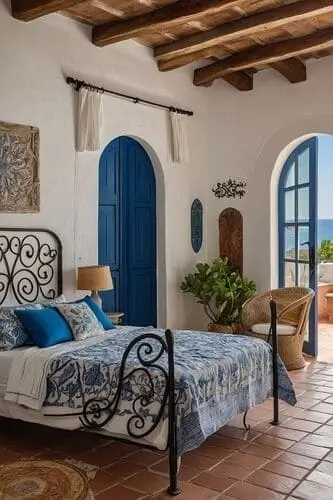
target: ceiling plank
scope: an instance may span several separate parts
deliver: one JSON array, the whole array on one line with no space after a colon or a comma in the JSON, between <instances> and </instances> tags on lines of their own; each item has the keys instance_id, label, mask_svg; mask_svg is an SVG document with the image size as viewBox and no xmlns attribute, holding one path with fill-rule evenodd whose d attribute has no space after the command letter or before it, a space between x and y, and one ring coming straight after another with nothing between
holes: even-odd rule
<instances>
[{"instance_id":1,"label":"ceiling plank","mask_svg":"<svg viewBox=\"0 0 333 500\"><path fill-rule=\"evenodd\" d=\"M236 72L238 73L233 73L226 75L221 78L224 80L229 84L233 86L237 89L241 91L249 91L253 90L253 75L248 75L247 73L243 72Z\"/></svg>"},{"instance_id":2,"label":"ceiling plank","mask_svg":"<svg viewBox=\"0 0 333 500\"><path fill-rule=\"evenodd\" d=\"M194 20L204 14L213 14L232 7L237 4L241 3L242 0L193 0L190 2L187 0L183 0L174 3L148 13L140 15L130 19L118 22L114 22L96 26L93 31L92 40L95 45L103 46L139 36L148 30L169 29L173 26Z\"/></svg>"},{"instance_id":3,"label":"ceiling plank","mask_svg":"<svg viewBox=\"0 0 333 500\"><path fill-rule=\"evenodd\" d=\"M221 25L213 29L195 34L181 40L175 41L159 46L154 49L154 57L159 60L174 58L174 57L188 55L186 64L196 61L200 59L198 51L202 52L203 49L210 49L214 46L225 43L243 36L250 36L261 31L275 28L293 22L333 11L333 0L302 0L302 1L285 5L285 6L267 10L258 14L253 15ZM171 69L176 65L171 62L169 66L166 64L163 65L164 71Z\"/></svg>"},{"instance_id":4,"label":"ceiling plank","mask_svg":"<svg viewBox=\"0 0 333 500\"><path fill-rule=\"evenodd\" d=\"M305 64L295 57L290 59L277 61L273 63L271 63L271 67L278 72L283 76L291 83L298 83L306 81L307 77L306 68Z\"/></svg>"},{"instance_id":5,"label":"ceiling plank","mask_svg":"<svg viewBox=\"0 0 333 500\"><path fill-rule=\"evenodd\" d=\"M11 4L12 16L17 19L25 21L29 21L45 15L59 11L65 10L81 3L83 3L87 0L11 0Z\"/></svg>"},{"instance_id":6,"label":"ceiling plank","mask_svg":"<svg viewBox=\"0 0 333 500\"><path fill-rule=\"evenodd\" d=\"M302 54L308 54L316 50L321 50L333 46L333 28L319 31L302 37L290 39L259 47L236 54L214 63L198 69L194 71L194 85L201 85L207 83L227 74L250 68L257 65L266 64L271 64L277 61L288 59L292 57L296 57Z\"/></svg>"}]
</instances>

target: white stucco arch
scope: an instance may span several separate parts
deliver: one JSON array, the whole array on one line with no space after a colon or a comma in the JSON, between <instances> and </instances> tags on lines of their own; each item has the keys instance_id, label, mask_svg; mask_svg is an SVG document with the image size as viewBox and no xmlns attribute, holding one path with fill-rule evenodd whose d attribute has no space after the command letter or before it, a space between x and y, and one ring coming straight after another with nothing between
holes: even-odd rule
<instances>
[{"instance_id":1,"label":"white stucco arch","mask_svg":"<svg viewBox=\"0 0 333 500\"><path fill-rule=\"evenodd\" d=\"M277 225L278 221L277 214L277 189L279 176L282 168L290 153L302 142L308 138L317 135L326 134L333 135L333 114L322 114L318 115L306 115L285 123L283 127L278 130L266 140L257 157L248 186L249 209L254 222L259 221L253 238L249 235L248 239L253 246L247 256L247 268L255 272L259 290L268 289L277 285L278 281L278 260Z\"/></svg>"}]
</instances>

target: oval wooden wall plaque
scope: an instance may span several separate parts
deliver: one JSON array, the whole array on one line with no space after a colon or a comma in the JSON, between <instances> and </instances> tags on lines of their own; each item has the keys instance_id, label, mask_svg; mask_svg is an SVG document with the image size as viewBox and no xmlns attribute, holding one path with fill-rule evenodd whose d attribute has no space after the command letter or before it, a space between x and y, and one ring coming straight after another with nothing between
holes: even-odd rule
<instances>
[{"instance_id":1,"label":"oval wooden wall plaque","mask_svg":"<svg viewBox=\"0 0 333 500\"><path fill-rule=\"evenodd\" d=\"M230 266L237 269L242 273L243 271L243 218L240 212L233 208L227 208L219 215L219 230L220 252L220 257L227 257Z\"/></svg>"},{"instance_id":2,"label":"oval wooden wall plaque","mask_svg":"<svg viewBox=\"0 0 333 500\"><path fill-rule=\"evenodd\" d=\"M191 209L191 242L193 250L197 253L201 249L203 238L203 207L201 202L199 199L195 199L192 204Z\"/></svg>"}]
</instances>

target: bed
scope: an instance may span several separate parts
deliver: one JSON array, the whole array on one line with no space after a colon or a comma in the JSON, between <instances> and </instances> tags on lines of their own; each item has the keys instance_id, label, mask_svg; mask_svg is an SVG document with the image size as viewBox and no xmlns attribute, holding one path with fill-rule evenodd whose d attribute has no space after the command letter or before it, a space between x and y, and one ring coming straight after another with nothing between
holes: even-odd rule
<instances>
[{"instance_id":1,"label":"bed","mask_svg":"<svg viewBox=\"0 0 333 500\"><path fill-rule=\"evenodd\" d=\"M114 438L134 441L143 446L169 450L170 484L168 491L172 496L179 493L177 474L182 454L197 447L208 437L237 415L244 414L244 426L248 410L273 396L273 423L278 424L278 398L292 405L296 403L295 394L287 372L277 354L276 307L272 301L272 343L243 336L186 331L120 326L101 335L80 341L72 341L42 349L35 346L27 346L0 352L0 414L5 417L18 419L66 429L78 429L85 428L110 435ZM54 299L62 293L62 252L60 240L54 233L44 230L8 229L2 228L0 234L0 304L4 305L14 300L14 304L35 303L42 299Z\"/></svg>"}]
</instances>

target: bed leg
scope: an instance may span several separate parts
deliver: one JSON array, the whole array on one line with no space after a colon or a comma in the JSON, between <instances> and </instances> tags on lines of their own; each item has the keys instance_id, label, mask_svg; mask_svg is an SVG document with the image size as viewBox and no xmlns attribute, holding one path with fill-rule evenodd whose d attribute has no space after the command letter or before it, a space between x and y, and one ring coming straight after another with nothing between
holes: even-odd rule
<instances>
[{"instance_id":1,"label":"bed leg","mask_svg":"<svg viewBox=\"0 0 333 500\"><path fill-rule=\"evenodd\" d=\"M247 420L248 410L244 413L243 418L243 425L246 431L250 431L251 427L251 425L249 424L247 424Z\"/></svg>"},{"instance_id":2,"label":"bed leg","mask_svg":"<svg viewBox=\"0 0 333 500\"><path fill-rule=\"evenodd\" d=\"M168 377L169 385L168 408L168 426L169 424L168 433L169 459L169 474L170 484L167 490L167 493L173 496L179 495L181 491L178 485L177 436L176 404L175 399L175 390L174 367L174 352L173 335L171 330L166 330L165 335L168 348Z\"/></svg>"},{"instance_id":3,"label":"bed leg","mask_svg":"<svg viewBox=\"0 0 333 500\"><path fill-rule=\"evenodd\" d=\"M277 313L276 302L273 300L270 301L271 319L272 345L272 354L273 376L273 421L270 423L275 426L279 424L279 410L278 387L278 347L277 324Z\"/></svg>"}]
</instances>

